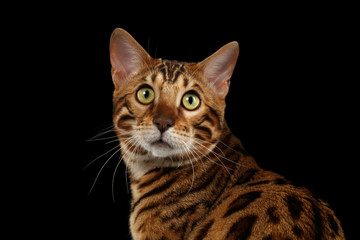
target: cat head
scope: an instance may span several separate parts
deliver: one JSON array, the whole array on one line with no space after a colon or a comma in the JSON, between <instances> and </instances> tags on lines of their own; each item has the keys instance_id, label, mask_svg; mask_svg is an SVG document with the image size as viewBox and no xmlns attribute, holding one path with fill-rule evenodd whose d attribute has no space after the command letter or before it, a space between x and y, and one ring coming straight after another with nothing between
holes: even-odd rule
<instances>
[{"instance_id":1,"label":"cat head","mask_svg":"<svg viewBox=\"0 0 360 240\"><path fill-rule=\"evenodd\" d=\"M152 58L136 41L129 33L119 28L112 33L110 44L110 54L112 69L112 77L115 88L113 98L113 121L116 132L120 141L121 151L127 165L131 168L135 165L147 168L165 166L180 166L205 155L214 148L226 124L224 120L225 98L229 90L230 78L233 72L239 52L239 47L237 42L228 43L212 55L199 63L189 63Z\"/></svg>"}]
</instances>

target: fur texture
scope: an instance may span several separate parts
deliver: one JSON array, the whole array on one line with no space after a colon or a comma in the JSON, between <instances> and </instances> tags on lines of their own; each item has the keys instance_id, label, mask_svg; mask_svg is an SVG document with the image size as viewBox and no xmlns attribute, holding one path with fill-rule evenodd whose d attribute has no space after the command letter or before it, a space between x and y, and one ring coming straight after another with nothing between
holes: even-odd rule
<instances>
[{"instance_id":1,"label":"fur texture","mask_svg":"<svg viewBox=\"0 0 360 240\"><path fill-rule=\"evenodd\" d=\"M239 51L238 42L231 42L200 63L188 63L151 58L141 46L123 29L116 29L111 37L110 50L112 73L115 89L113 97L113 120L117 135L120 141L121 152L130 174L132 198L130 224L132 237L137 240L154 239L259 239L267 240L284 239L345 239L340 223L330 208L322 201L313 196L307 189L293 185L280 175L260 168L252 157L247 154L240 141L231 133L224 118L225 98L229 88L231 75L235 66Z\"/></svg>"}]
</instances>

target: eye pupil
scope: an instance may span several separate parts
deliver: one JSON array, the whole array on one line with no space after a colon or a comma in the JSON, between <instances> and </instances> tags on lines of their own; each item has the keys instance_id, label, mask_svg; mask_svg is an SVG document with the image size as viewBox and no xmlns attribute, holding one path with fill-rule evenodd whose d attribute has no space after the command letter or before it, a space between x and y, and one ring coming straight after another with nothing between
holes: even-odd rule
<instances>
[{"instance_id":1,"label":"eye pupil","mask_svg":"<svg viewBox=\"0 0 360 240\"><path fill-rule=\"evenodd\" d=\"M153 90L149 87L147 87L145 86L137 91L137 95L136 96L138 101L143 104L151 104L149 103L153 102L155 95Z\"/></svg>"},{"instance_id":2,"label":"eye pupil","mask_svg":"<svg viewBox=\"0 0 360 240\"><path fill-rule=\"evenodd\" d=\"M188 97L187 101L188 101L190 105L192 105L194 101L194 99L191 95L190 97Z\"/></svg>"},{"instance_id":3,"label":"eye pupil","mask_svg":"<svg viewBox=\"0 0 360 240\"><path fill-rule=\"evenodd\" d=\"M197 109L200 103L200 100L197 94L195 93L189 92L184 95L182 101L182 106L186 109L191 111Z\"/></svg>"},{"instance_id":4,"label":"eye pupil","mask_svg":"<svg viewBox=\"0 0 360 240\"><path fill-rule=\"evenodd\" d=\"M149 90L145 90L143 93L144 97L147 98L148 98L150 94Z\"/></svg>"}]
</instances>

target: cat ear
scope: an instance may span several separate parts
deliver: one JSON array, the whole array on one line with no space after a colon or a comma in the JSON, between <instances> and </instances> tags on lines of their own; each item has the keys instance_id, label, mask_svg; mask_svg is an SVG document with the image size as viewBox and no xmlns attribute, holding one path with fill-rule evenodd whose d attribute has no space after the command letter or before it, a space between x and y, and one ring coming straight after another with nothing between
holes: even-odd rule
<instances>
[{"instance_id":1,"label":"cat ear","mask_svg":"<svg viewBox=\"0 0 360 240\"><path fill-rule=\"evenodd\" d=\"M211 86L213 86L216 93L220 98L225 98L228 92L230 83L230 79L232 75L239 53L239 44L235 41L234 41L227 44L221 48L216 52L198 64L198 66L202 71L205 78L209 81Z\"/></svg>"},{"instance_id":2,"label":"cat ear","mask_svg":"<svg viewBox=\"0 0 360 240\"><path fill-rule=\"evenodd\" d=\"M110 56L112 68L112 75L115 86L118 87L122 85L130 76L136 74L145 65L149 64L152 58L149 55L131 35L123 29L117 27L113 32L111 36L110 43Z\"/></svg>"}]
</instances>

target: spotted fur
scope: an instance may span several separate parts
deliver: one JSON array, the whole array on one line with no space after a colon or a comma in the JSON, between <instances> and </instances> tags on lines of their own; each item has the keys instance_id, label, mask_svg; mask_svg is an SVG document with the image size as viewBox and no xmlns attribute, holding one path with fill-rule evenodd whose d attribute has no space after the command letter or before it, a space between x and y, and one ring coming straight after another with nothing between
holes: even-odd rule
<instances>
[{"instance_id":1,"label":"spotted fur","mask_svg":"<svg viewBox=\"0 0 360 240\"><path fill-rule=\"evenodd\" d=\"M132 196L131 213L129 221L132 238L137 240L184 239L198 240L209 239L247 239L251 240L300 239L345 239L340 223L328 205L311 194L307 189L293 185L283 177L273 172L261 169L250 155L246 152L241 143L231 132L224 119L225 99L239 50L236 42L230 43L208 58L199 63L189 63L151 58L129 34L122 29L116 29L111 37L110 50L112 66L112 74L115 87L113 99L113 120L124 160L129 170ZM202 101L196 110L189 111L181 104L182 98L186 92L196 93ZM154 90L155 97L152 103L144 105L136 99L136 93L143 85Z\"/></svg>"}]
</instances>

